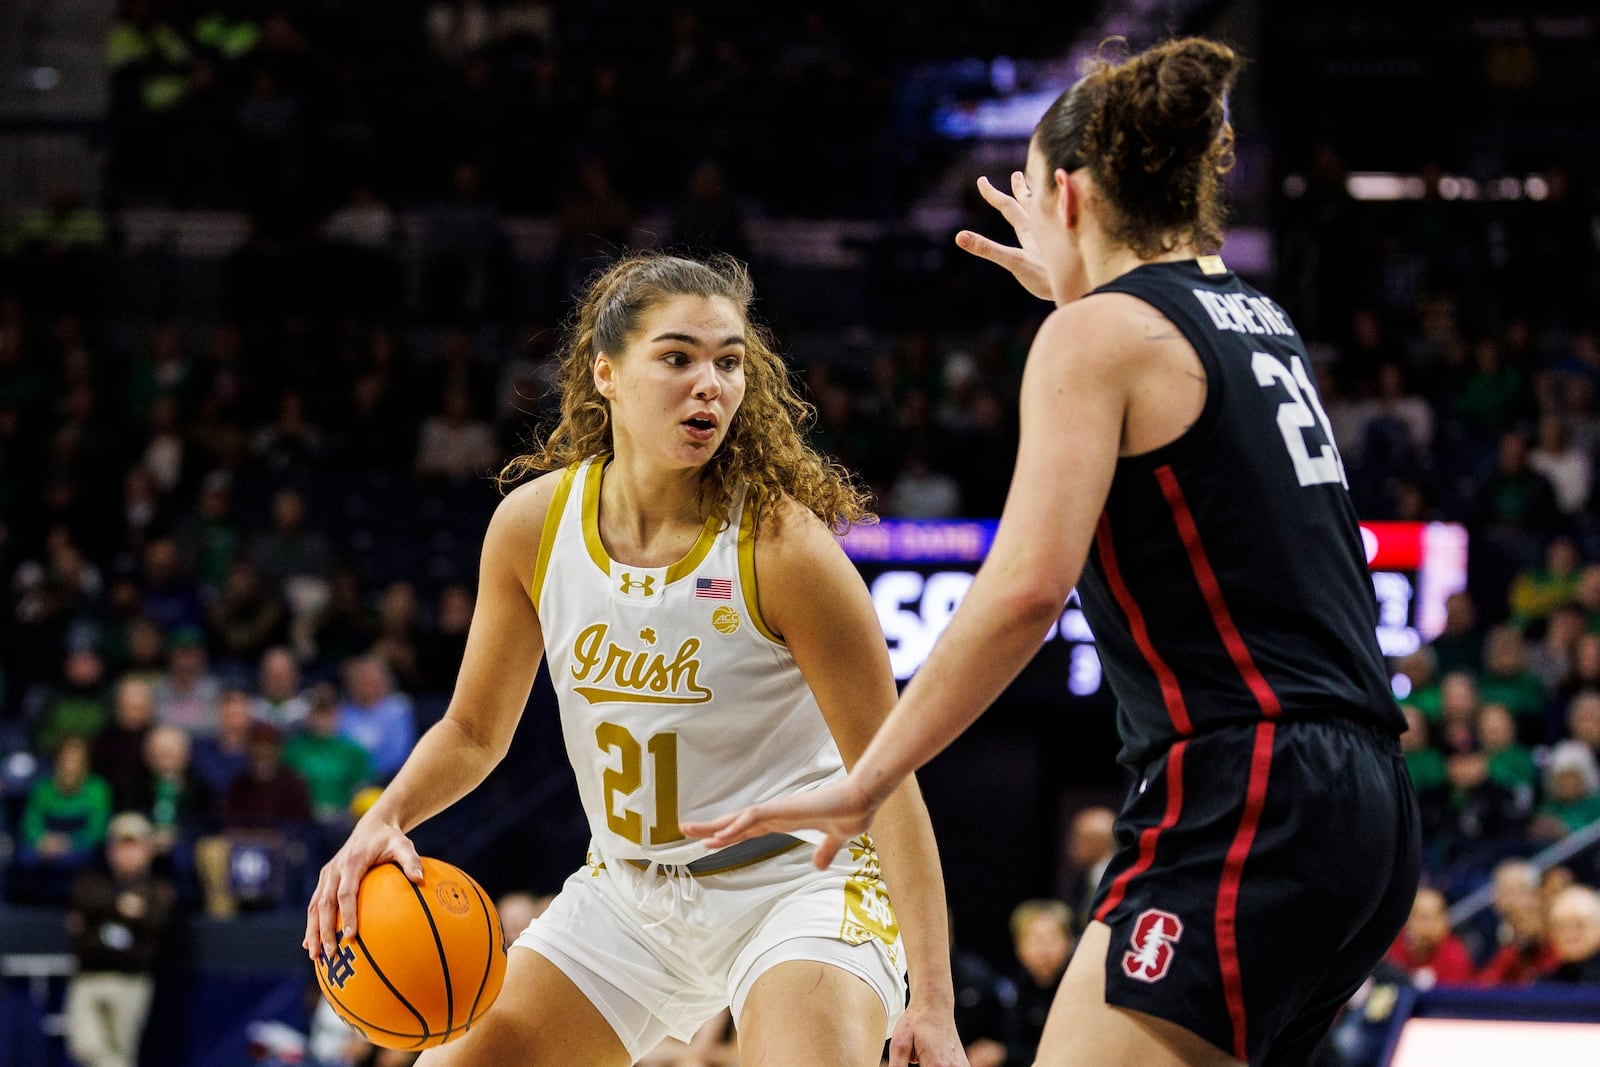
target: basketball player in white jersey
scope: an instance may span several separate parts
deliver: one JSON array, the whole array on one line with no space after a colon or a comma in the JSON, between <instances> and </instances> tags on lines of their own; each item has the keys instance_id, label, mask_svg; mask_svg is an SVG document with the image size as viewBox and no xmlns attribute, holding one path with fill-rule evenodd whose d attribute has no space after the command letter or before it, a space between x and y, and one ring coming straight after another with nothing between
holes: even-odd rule
<instances>
[{"instance_id":1,"label":"basketball player in white jersey","mask_svg":"<svg viewBox=\"0 0 1600 1067\"><path fill-rule=\"evenodd\" d=\"M350 917L362 873L388 860L422 877L407 831L473 789L505 754L543 655L548 655L567 747L593 834L589 855L548 909L513 943L505 987L484 1021L463 1037L423 1055L422 1065L626 1065L670 1035L687 1040L701 1023L731 1004L745 1067L875 1065L888 1036L893 1064L966 1065L954 1027L942 879L930 825L914 782L900 789L878 820L879 839L856 838L829 869L817 871L797 837L774 834L719 852L683 835L678 823L841 780L897 698L884 643L867 590L829 531L866 515L860 492L802 442L795 425L806 413L764 331L747 320L753 292L743 265L726 258L703 263L652 253L620 261L590 284L564 353L562 420L539 451L511 462L502 483L553 470L509 492L489 525L482 555L478 603L453 701L322 874L308 910L305 946L313 957L335 945L337 910Z\"/></svg>"}]
</instances>

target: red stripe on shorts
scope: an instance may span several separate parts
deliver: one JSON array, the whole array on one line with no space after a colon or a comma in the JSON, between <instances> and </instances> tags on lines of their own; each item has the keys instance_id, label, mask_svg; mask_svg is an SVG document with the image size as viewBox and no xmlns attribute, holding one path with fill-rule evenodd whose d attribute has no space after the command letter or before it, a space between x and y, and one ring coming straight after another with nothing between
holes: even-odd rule
<instances>
[{"instance_id":1,"label":"red stripe on shorts","mask_svg":"<svg viewBox=\"0 0 1600 1067\"><path fill-rule=\"evenodd\" d=\"M1139 853L1137 861L1117 877L1100 908L1096 911L1095 919L1103 921L1124 899L1128 885L1133 878L1147 870L1154 863L1157 841L1161 833L1175 825L1181 814L1183 788L1182 767L1184 754L1188 741L1180 740L1169 749L1165 775L1167 796L1163 818L1157 826L1146 828L1139 837Z\"/></svg>"},{"instance_id":2,"label":"red stripe on shorts","mask_svg":"<svg viewBox=\"0 0 1600 1067\"><path fill-rule=\"evenodd\" d=\"M1108 514L1103 511L1096 528L1095 541L1108 585L1128 620L1131 634L1143 657L1157 677L1166 710L1177 732L1186 736L1193 732L1182 693L1176 677L1154 647L1142 612L1122 578L1115 552Z\"/></svg>"},{"instance_id":3,"label":"red stripe on shorts","mask_svg":"<svg viewBox=\"0 0 1600 1067\"><path fill-rule=\"evenodd\" d=\"M1237 907L1243 868L1253 843L1265 802L1276 726L1273 721L1260 721L1256 728L1244 812L1226 857L1218 894L1215 919L1215 934L1224 991L1233 1030L1234 1056L1243 1061L1248 1059L1247 1022L1237 944Z\"/></svg>"}]
</instances>

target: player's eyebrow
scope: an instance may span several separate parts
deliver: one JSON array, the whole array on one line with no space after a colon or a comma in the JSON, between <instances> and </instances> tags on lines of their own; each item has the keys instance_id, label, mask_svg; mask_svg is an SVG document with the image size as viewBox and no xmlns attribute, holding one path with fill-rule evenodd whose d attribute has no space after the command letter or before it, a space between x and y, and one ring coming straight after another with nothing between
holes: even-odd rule
<instances>
[{"instance_id":1,"label":"player's eyebrow","mask_svg":"<svg viewBox=\"0 0 1600 1067\"><path fill-rule=\"evenodd\" d=\"M669 341L674 341L700 347L702 343L699 339L691 335L673 332L667 332L652 338L652 342ZM737 346L743 346L745 342L744 337L737 335L731 335L723 341L719 347Z\"/></svg>"}]
</instances>

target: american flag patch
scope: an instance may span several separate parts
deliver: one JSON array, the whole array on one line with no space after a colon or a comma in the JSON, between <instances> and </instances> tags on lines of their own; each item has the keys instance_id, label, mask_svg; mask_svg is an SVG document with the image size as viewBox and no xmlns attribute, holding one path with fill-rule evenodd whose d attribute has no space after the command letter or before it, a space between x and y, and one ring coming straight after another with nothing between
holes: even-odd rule
<instances>
[{"instance_id":1,"label":"american flag patch","mask_svg":"<svg viewBox=\"0 0 1600 1067\"><path fill-rule=\"evenodd\" d=\"M728 578L696 578L694 596L698 598L715 599L730 599L732 595L732 581Z\"/></svg>"}]
</instances>

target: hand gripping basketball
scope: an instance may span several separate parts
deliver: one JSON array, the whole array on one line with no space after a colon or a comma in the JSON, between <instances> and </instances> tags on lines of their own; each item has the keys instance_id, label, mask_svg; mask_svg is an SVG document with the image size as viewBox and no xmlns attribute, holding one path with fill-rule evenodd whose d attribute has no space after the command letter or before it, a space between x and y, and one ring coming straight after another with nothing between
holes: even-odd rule
<instances>
[{"instance_id":1,"label":"hand gripping basketball","mask_svg":"<svg viewBox=\"0 0 1600 1067\"><path fill-rule=\"evenodd\" d=\"M355 928L351 936L340 935L331 953L322 953L315 965L317 981L333 1010L370 1043L393 1049L416 1050L443 1044L466 1032L483 1017L503 986L507 959L499 917L490 897L462 870L442 861L422 856L420 881L412 881L397 862L383 862L366 872L358 887L354 917L339 911L339 929Z\"/></svg>"}]
</instances>

